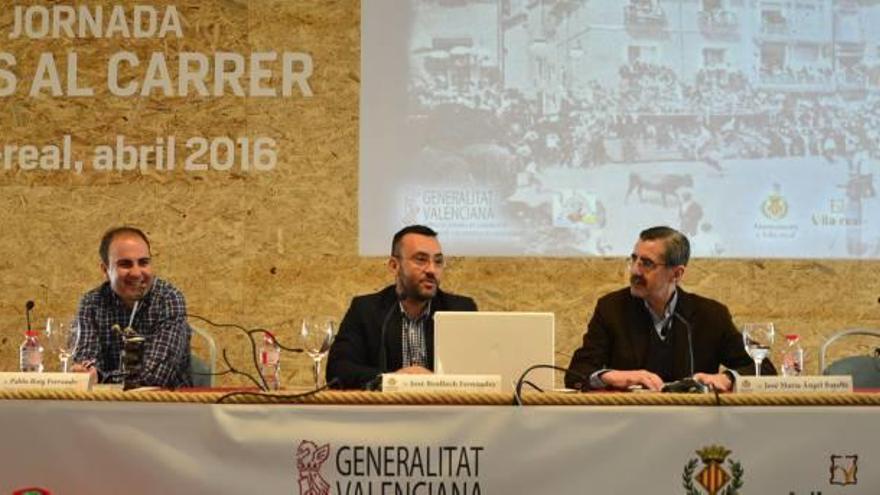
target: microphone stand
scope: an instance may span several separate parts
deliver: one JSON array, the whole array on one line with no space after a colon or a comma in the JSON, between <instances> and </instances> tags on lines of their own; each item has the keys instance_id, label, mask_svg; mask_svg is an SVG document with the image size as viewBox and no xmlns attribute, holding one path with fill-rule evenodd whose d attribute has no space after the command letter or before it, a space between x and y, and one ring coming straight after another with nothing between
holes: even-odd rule
<instances>
[{"instance_id":1,"label":"microphone stand","mask_svg":"<svg viewBox=\"0 0 880 495\"><path fill-rule=\"evenodd\" d=\"M400 298L398 298L385 313L385 317L382 320L382 325L379 329L379 373L371 380L364 384L364 390L382 390L382 375L388 372L388 350L385 344L385 339L388 334L388 326L391 322L391 318L395 312L400 311Z\"/></svg>"},{"instance_id":2,"label":"microphone stand","mask_svg":"<svg viewBox=\"0 0 880 495\"><path fill-rule=\"evenodd\" d=\"M692 340L692 327L689 321L682 316L675 310L672 315L681 322L685 326L687 335L688 342L689 360L689 373L691 377L695 374L694 356L694 352Z\"/></svg>"},{"instance_id":3,"label":"microphone stand","mask_svg":"<svg viewBox=\"0 0 880 495\"><path fill-rule=\"evenodd\" d=\"M394 304L388 309L384 316L382 324L380 328L379 355L379 365L380 373L375 377L364 384L364 390L375 391L381 390L382 375L388 371L388 366L386 338L391 319L394 314L400 310L400 303L406 296L398 294Z\"/></svg>"},{"instance_id":4,"label":"microphone stand","mask_svg":"<svg viewBox=\"0 0 880 495\"><path fill-rule=\"evenodd\" d=\"M27 330L32 332L32 324L31 313L35 305L35 303L31 300L26 301L26 314Z\"/></svg>"},{"instance_id":5,"label":"microphone stand","mask_svg":"<svg viewBox=\"0 0 880 495\"><path fill-rule=\"evenodd\" d=\"M689 362L689 377L669 383L664 385L661 391L665 392L682 393L704 393L709 391L709 387L693 378L695 372L694 355L694 351L692 339L692 324L676 311L672 315L677 319L685 326L688 344ZM717 391L715 391L716 396L717 401Z\"/></svg>"},{"instance_id":6,"label":"microphone stand","mask_svg":"<svg viewBox=\"0 0 880 495\"><path fill-rule=\"evenodd\" d=\"M141 386L140 379L133 378L142 370L143 361L145 338L137 333L130 325L121 330L120 325L116 324L111 328L122 336L123 346L120 356L120 369L123 379L123 390L130 390Z\"/></svg>"}]
</instances>

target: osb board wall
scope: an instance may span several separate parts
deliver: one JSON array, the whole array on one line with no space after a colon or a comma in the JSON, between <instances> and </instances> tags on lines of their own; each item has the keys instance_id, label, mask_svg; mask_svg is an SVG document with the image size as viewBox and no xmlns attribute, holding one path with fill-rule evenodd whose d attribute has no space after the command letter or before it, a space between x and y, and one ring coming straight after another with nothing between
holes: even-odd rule
<instances>
[{"instance_id":1,"label":"osb board wall","mask_svg":"<svg viewBox=\"0 0 880 495\"><path fill-rule=\"evenodd\" d=\"M353 1L301 0L287 1L173 1L184 21L183 39L5 39L12 23L11 2L3 2L0 19L4 51L17 55L16 73L23 78L34 71L39 52L53 52L61 61L69 50L77 51L82 80L95 83L95 97L28 97L26 89L0 100L0 144L53 144L70 134L75 158L85 158L95 144L111 144L118 133L136 143L150 144L159 136L270 136L278 142L279 157L276 169L267 173L158 171L59 173L0 169L0 288L0 369L16 370L26 300L35 299L37 322L49 315L73 314L80 295L101 282L97 252L98 237L109 226L125 223L139 225L151 235L157 272L185 291L190 311L215 321L274 329L287 344L294 344L295 325L303 315L319 313L341 316L353 295L378 289L390 281L382 259L357 256L358 95L360 67L359 2ZM832 261L697 260L687 269L686 288L727 302L737 321L774 320L782 332L796 331L805 338L809 371L816 371L816 350L824 337L838 329L855 326L880 327L876 262ZM171 62L179 51L215 52L302 51L311 54L314 64L311 98L169 97L122 98L110 95L101 83L109 54L125 49L146 57L150 52L163 51ZM552 311L557 315L558 362L564 364L579 343L596 298L624 283L623 262L615 259L459 258L452 256L444 287L475 297L482 309ZM237 331L214 327L213 333L236 367L247 369L249 349ZM304 385L311 377L305 356L285 356L282 366L286 385ZM841 346L839 352L869 352L868 340ZM220 384L242 383L242 378L222 377ZM109 10L113 2L93 2ZM172 3L153 2L160 9ZM632 225L634 237L642 225Z\"/></svg>"}]
</instances>

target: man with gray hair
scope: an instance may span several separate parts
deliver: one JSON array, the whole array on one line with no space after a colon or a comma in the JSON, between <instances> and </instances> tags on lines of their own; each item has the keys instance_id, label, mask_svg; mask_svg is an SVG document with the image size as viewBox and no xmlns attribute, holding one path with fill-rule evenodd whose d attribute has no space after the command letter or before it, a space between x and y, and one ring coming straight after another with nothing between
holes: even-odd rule
<instances>
[{"instance_id":1,"label":"man with gray hair","mask_svg":"<svg viewBox=\"0 0 880 495\"><path fill-rule=\"evenodd\" d=\"M628 260L630 286L599 298L580 348L573 355L565 381L567 387L578 389L624 389L639 387L659 391L665 383L689 377L721 391L730 391L738 374L754 374L754 366L744 347L741 333L734 326L729 310L719 302L684 291L680 286L690 255L690 245L686 236L671 227L659 226L642 231ZM776 374L770 360L764 360L762 374Z\"/></svg>"}]
</instances>

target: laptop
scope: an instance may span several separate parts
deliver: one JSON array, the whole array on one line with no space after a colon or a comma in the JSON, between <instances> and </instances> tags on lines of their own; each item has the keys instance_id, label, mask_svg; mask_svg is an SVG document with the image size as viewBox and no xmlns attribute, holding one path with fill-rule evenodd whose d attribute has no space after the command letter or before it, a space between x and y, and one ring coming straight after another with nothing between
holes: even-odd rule
<instances>
[{"instance_id":1,"label":"laptop","mask_svg":"<svg viewBox=\"0 0 880 495\"><path fill-rule=\"evenodd\" d=\"M434 316L434 336L435 372L439 374L488 374L501 375L503 392L514 392L516 382L527 368L536 364L555 364L555 318L553 313L523 312L437 312ZM554 371L550 369L535 369L526 378L546 392L554 389Z\"/></svg>"}]
</instances>

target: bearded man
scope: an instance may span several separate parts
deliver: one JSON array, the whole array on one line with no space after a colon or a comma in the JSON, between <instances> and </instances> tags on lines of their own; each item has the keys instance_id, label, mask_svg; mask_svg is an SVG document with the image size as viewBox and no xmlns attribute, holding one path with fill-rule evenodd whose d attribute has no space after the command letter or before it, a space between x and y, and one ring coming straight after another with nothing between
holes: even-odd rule
<instances>
[{"instance_id":1,"label":"bearded man","mask_svg":"<svg viewBox=\"0 0 880 495\"><path fill-rule=\"evenodd\" d=\"M411 225L400 230L393 236L391 254L387 263L389 271L394 277L394 283L376 293L354 297L341 323L338 334L330 350L327 367L327 382L341 388L364 388L383 373L432 373L434 365L433 344L433 314L438 311L477 311L474 299L445 292L440 289L445 263L444 256L435 231L423 225Z\"/></svg>"}]
</instances>

